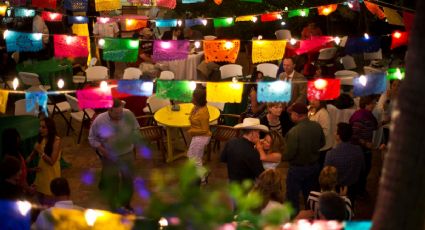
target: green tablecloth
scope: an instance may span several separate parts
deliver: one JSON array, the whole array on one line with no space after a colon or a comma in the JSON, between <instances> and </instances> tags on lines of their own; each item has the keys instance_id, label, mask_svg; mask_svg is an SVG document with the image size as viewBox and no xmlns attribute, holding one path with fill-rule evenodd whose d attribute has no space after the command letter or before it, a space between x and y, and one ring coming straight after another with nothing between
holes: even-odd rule
<instances>
[{"instance_id":1,"label":"green tablecloth","mask_svg":"<svg viewBox=\"0 0 425 230\"><path fill-rule=\"evenodd\" d=\"M58 90L57 82L61 77L65 83L64 89L70 89L74 88L72 80L72 74L73 76L72 67L72 63L67 59L53 59L55 58L47 60L39 61L34 61L34 59L32 63L21 63L16 66L17 72L29 72L38 74L40 78L41 83L44 85L50 85L52 90Z\"/></svg>"}]
</instances>

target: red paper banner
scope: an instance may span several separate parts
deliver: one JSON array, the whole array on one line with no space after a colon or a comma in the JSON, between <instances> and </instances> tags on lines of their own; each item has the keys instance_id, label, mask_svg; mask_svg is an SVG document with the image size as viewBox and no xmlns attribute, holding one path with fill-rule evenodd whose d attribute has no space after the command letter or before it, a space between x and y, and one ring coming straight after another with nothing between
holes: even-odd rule
<instances>
[{"instance_id":1,"label":"red paper banner","mask_svg":"<svg viewBox=\"0 0 425 230\"><path fill-rule=\"evenodd\" d=\"M33 6L37 8L44 8L55 9L56 7L57 1L55 0L32 0L32 6Z\"/></svg>"},{"instance_id":2,"label":"red paper banner","mask_svg":"<svg viewBox=\"0 0 425 230\"><path fill-rule=\"evenodd\" d=\"M265 14L262 14L261 17L261 21L263 22L274 21L282 19L282 18L281 14L277 13L269 13Z\"/></svg>"},{"instance_id":3,"label":"red paper banner","mask_svg":"<svg viewBox=\"0 0 425 230\"><path fill-rule=\"evenodd\" d=\"M340 93L340 79L324 79L319 79L308 81L307 95L308 99L309 100L315 99L318 100L332 100L339 97Z\"/></svg>"},{"instance_id":4,"label":"red paper banner","mask_svg":"<svg viewBox=\"0 0 425 230\"><path fill-rule=\"evenodd\" d=\"M89 89L77 90L77 92L76 92L80 108L82 109L89 108L111 108L113 104L112 96L110 88L103 90L99 88L87 88Z\"/></svg>"},{"instance_id":5,"label":"red paper banner","mask_svg":"<svg viewBox=\"0 0 425 230\"><path fill-rule=\"evenodd\" d=\"M403 14L403 21L407 32L410 32L412 28L414 20L415 14L408 12L404 11Z\"/></svg>"},{"instance_id":6,"label":"red paper banner","mask_svg":"<svg viewBox=\"0 0 425 230\"><path fill-rule=\"evenodd\" d=\"M330 47L333 45L329 43L332 42L334 38L330 36L313 36L312 38L308 40L304 40L300 41L300 46L296 51L297 54L299 55L304 53L313 52L318 52L320 49Z\"/></svg>"},{"instance_id":7,"label":"red paper banner","mask_svg":"<svg viewBox=\"0 0 425 230\"><path fill-rule=\"evenodd\" d=\"M58 22L62 21L62 19L63 15L59 13L49 12L47 11L43 11L41 17L42 15L43 20L46 21L60 21Z\"/></svg>"},{"instance_id":8,"label":"red paper banner","mask_svg":"<svg viewBox=\"0 0 425 230\"><path fill-rule=\"evenodd\" d=\"M392 36L391 49L393 49L408 44L409 33L405 32L401 32L397 31L393 33L392 32Z\"/></svg>"},{"instance_id":9,"label":"red paper banner","mask_svg":"<svg viewBox=\"0 0 425 230\"><path fill-rule=\"evenodd\" d=\"M79 36L59 35L54 35L54 53L56 57L73 57L71 58L80 57L87 57L89 53L87 45L88 45L87 36Z\"/></svg>"},{"instance_id":10,"label":"red paper banner","mask_svg":"<svg viewBox=\"0 0 425 230\"><path fill-rule=\"evenodd\" d=\"M156 1L157 5L158 6L159 6L167 8L174 9L176 6L176 0L158 0Z\"/></svg>"}]
</instances>

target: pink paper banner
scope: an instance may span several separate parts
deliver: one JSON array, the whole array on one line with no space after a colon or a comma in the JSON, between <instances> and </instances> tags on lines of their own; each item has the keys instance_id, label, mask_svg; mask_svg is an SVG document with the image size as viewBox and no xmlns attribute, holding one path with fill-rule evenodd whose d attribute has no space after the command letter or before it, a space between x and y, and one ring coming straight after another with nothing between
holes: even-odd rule
<instances>
[{"instance_id":1,"label":"pink paper banner","mask_svg":"<svg viewBox=\"0 0 425 230\"><path fill-rule=\"evenodd\" d=\"M325 48L331 46L329 43L333 41L333 37L329 36L313 36L311 39L307 40L302 40L300 43L300 48L296 50L296 53L299 55L304 53L313 52L318 52L320 49Z\"/></svg>"},{"instance_id":2,"label":"pink paper banner","mask_svg":"<svg viewBox=\"0 0 425 230\"><path fill-rule=\"evenodd\" d=\"M176 0L158 0L156 1L157 5L158 6L159 6L167 8L174 9L176 6Z\"/></svg>"},{"instance_id":3,"label":"pink paper banner","mask_svg":"<svg viewBox=\"0 0 425 230\"><path fill-rule=\"evenodd\" d=\"M54 35L54 55L57 57L73 57L71 58L80 57L87 57L89 54L87 44L88 46L87 36L79 36L59 35Z\"/></svg>"},{"instance_id":4,"label":"pink paper banner","mask_svg":"<svg viewBox=\"0 0 425 230\"><path fill-rule=\"evenodd\" d=\"M103 90L99 88L87 88L89 89L77 90L77 92L76 92L80 108L82 109L89 108L111 108L113 104L112 96L110 87L109 89Z\"/></svg>"},{"instance_id":5,"label":"pink paper banner","mask_svg":"<svg viewBox=\"0 0 425 230\"><path fill-rule=\"evenodd\" d=\"M189 52L189 48L190 42L186 40L165 40L163 41L159 40L155 40L154 42L153 53L153 59L156 61L169 61L173 60L186 59L188 56Z\"/></svg>"},{"instance_id":6,"label":"pink paper banner","mask_svg":"<svg viewBox=\"0 0 425 230\"><path fill-rule=\"evenodd\" d=\"M60 21L58 22L62 21L62 17L63 15L59 13L57 13L44 11L43 10L42 15L43 20L48 21Z\"/></svg>"}]
</instances>

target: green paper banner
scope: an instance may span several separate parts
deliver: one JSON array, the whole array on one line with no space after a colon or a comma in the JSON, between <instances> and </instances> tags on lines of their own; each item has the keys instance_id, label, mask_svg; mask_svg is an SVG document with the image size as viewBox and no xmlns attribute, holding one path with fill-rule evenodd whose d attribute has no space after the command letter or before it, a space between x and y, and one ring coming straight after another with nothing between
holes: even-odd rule
<instances>
[{"instance_id":1,"label":"green paper banner","mask_svg":"<svg viewBox=\"0 0 425 230\"><path fill-rule=\"evenodd\" d=\"M193 88L193 89L196 87L196 83L187 81L171 80L158 80L156 84L156 94L159 98L163 98L173 100L184 102L191 102L192 98L193 91L191 88L191 84L195 84Z\"/></svg>"},{"instance_id":2,"label":"green paper banner","mask_svg":"<svg viewBox=\"0 0 425 230\"><path fill-rule=\"evenodd\" d=\"M129 62L135 62L137 61L139 45L139 40L126 39L116 38L104 38L105 44L104 42L103 49L103 59L108 61Z\"/></svg>"},{"instance_id":3,"label":"green paper banner","mask_svg":"<svg viewBox=\"0 0 425 230\"><path fill-rule=\"evenodd\" d=\"M234 25L234 21L233 18L229 17L230 18L214 18L213 20L213 24L215 28L220 27L229 27Z\"/></svg>"},{"instance_id":4,"label":"green paper banner","mask_svg":"<svg viewBox=\"0 0 425 230\"><path fill-rule=\"evenodd\" d=\"M390 80L401 80L405 78L405 69L403 68L391 68L387 70L387 79Z\"/></svg>"},{"instance_id":5,"label":"green paper banner","mask_svg":"<svg viewBox=\"0 0 425 230\"><path fill-rule=\"evenodd\" d=\"M288 18L299 16L303 17L307 17L309 14L309 9L307 8L303 9L301 9L293 10L289 11L288 16Z\"/></svg>"}]
</instances>

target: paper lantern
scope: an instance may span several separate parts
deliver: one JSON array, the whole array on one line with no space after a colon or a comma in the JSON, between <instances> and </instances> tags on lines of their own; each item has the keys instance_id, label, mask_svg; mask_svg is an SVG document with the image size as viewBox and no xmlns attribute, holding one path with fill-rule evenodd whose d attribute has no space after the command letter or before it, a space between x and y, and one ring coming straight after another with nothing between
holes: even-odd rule
<instances>
[{"instance_id":1,"label":"paper lantern","mask_svg":"<svg viewBox=\"0 0 425 230\"><path fill-rule=\"evenodd\" d=\"M378 51L381 47L381 42L380 37L373 37L373 36L368 39L367 39L363 37L348 37L345 48L345 52L348 54L365 53L375 52Z\"/></svg>"},{"instance_id":2,"label":"paper lantern","mask_svg":"<svg viewBox=\"0 0 425 230\"><path fill-rule=\"evenodd\" d=\"M57 1L55 0L32 0L32 6L36 8L46 8L55 9L56 7Z\"/></svg>"},{"instance_id":3,"label":"paper lantern","mask_svg":"<svg viewBox=\"0 0 425 230\"><path fill-rule=\"evenodd\" d=\"M118 82L118 90L119 92L133 95L142 96L151 96L153 92L153 83L152 81L134 80L121 80L119 81Z\"/></svg>"},{"instance_id":4,"label":"paper lantern","mask_svg":"<svg viewBox=\"0 0 425 230\"><path fill-rule=\"evenodd\" d=\"M222 27L229 27L234 25L234 21L233 18L229 17L230 18L214 18L213 20L213 24L215 28Z\"/></svg>"},{"instance_id":5,"label":"paper lantern","mask_svg":"<svg viewBox=\"0 0 425 230\"><path fill-rule=\"evenodd\" d=\"M190 42L187 40L156 40L154 41L153 50L153 56L154 61L167 61L185 59L187 58L189 54L189 50Z\"/></svg>"},{"instance_id":6,"label":"paper lantern","mask_svg":"<svg viewBox=\"0 0 425 230\"><path fill-rule=\"evenodd\" d=\"M285 51L286 44L286 40L253 40L252 43L252 62L255 63L272 61L276 60L280 60L283 58Z\"/></svg>"},{"instance_id":7,"label":"paper lantern","mask_svg":"<svg viewBox=\"0 0 425 230\"><path fill-rule=\"evenodd\" d=\"M7 30L8 31L5 31L4 35L6 42L6 47L8 52L19 51L23 51L36 52L42 49L43 48L42 39L42 34L40 33L28 33L11 31Z\"/></svg>"},{"instance_id":8,"label":"paper lantern","mask_svg":"<svg viewBox=\"0 0 425 230\"><path fill-rule=\"evenodd\" d=\"M334 41L334 38L330 36L314 36L310 38L312 39L304 40L300 41L300 47L297 49L296 50L297 55L310 52L319 52L320 49L333 46L330 43Z\"/></svg>"},{"instance_id":9,"label":"paper lantern","mask_svg":"<svg viewBox=\"0 0 425 230\"><path fill-rule=\"evenodd\" d=\"M110 88L105 89L95 88L87 88L89 89L77 90L76 93L78 100L79 105L81 109L90 108L111 108L113 104L112 96Z\"/></svg>"},{"instance_id":10,"label":"paper lantern","mask_svg":"<svg viewBox=\"0 0 425 230\"><path fill-rule=\"evenodd\" d=\"M291 83L285 81L277 80L279 81L267 82L258 82L257 94L257 98L258 102L289 102L291 98Z\"/></svg>"},{"instance_id":11,"label":"paper lantern","mask_svg":"<svg viewBox=\"0 0 425 230\"><path fill-rule=\"evenodd\" d=\"M74 58L79 57L87 57L89 53L88 46L87 48L88 42L88 37L86 36L79 36L59 35L55 35L53 36L54 40L54 55L57 57L70 57Z\"/></svg>"},{"instance_id":12,"label":"paper lantern","mask_svg":"<svg viewBox=\"0 0 425 230\"><path fill-rule=\"evenodd\" d=\"M68 23L71 24L84 24L89 22L88 17L84 16L67 16L68 20Z\"/></svg>"},{"instance_id":13,"label":"paper lantern","mask_svg":"<svg viewBox=\"0 0 425 230\"><path fill-rule=\"evenodd\" d=\"M43 11L41 17L42 15L43 20L45 21L58 22L62 21L62 17L63 15L59 13Z\"/></svg>"},{"instance_id":14,"label":"paper lantern","mask_svg":"<svg viewBox=\"0 0 425 230\"><path fill-rule=\"evenodd\" d=\"M31 9L21 8L15 8L14 11L14 16L17 17L34 17L35 15L35 10Z\"/></svg>"},{"instance_id":15,"label":"paper lantern","mask_svg":"<svg viewBox=\"0 0 425 230\"><path fill-rule=\"evenodd\" d=\"M410 32L414 21L415 15L415 14L405 11L403 13L403 21L407 32Z\"/></svg>"},{"instance_id":16,"label":"paper lantern","mask_svg":"<svg viewBox=\"0 0 425 230\"><path fill-rule=\"evenodd\" d=\"M258 20L256 15L249 15L245 16L242 16L236 17L235 22L249 21L256 22Z\"/></svg>"},{"instance_id":17,"label":"paper lantern","mask_svg":"<svg viewBox=\"0 0 425 230\"><path fill-rule=\"evenodd\" d=\"M386 73L384 72L380 73L376 73L370 74L366 76L362 75L359 77L353 79L354 90L353 88L354 97L355 96L365 96L375 94L380 94L386 91L386 77L385 79Z\"/></svg>"},{"instance_id":18,"label":"paper lantern","mask_svg":"<svg viewBox=\"0 0 425 230\"><path fill-rule=\"evenodd\" d=\"M204 40L203 43L205 57L205 61L208 62L228 62L233 63L235 62L239 52L240 44L240 40L229 40L231 41L223 40Z\"/></svg>"},{"instance_id":19,"label":"paper lantern","mask_svg":"<svg viewBox=\"0 0 425 230\"><path fill-rule=\"evenodd\" d=\"M119 38L104 38L105 43L103 47L103 57L101 57L105 60L111 61L126 62L136 62L138 57L139 41L139 40Z\"/></svg>"},{"instance_id":20,"label":"paper lantern","mask_svg":"<svg viewBox=\"0 0 425 230\"><path fill-rule=\"evenodd\" d=\"M206 23L205 24L206 20L206 19L201 18L198 18L194 19L186 19L185 21L185 25L186 27L190 27L200 25L204 25L205 27Z\"/></svg>"},{"instance_id":21,"label":"paper lantern","mask_svg":"<svg viewBox=\"0 0 425 230\"><path fill-rule=\"evenodd\" d=\"M121 9L121 4L120 0L95 0L95 7L96 11L110 11L114 10Z\"/></svg>"},{"instance_id":22,"label":"paper lantern","mask_svg":"<svg viewBox=\"0 0 425 230\"><path fill-rule=\"evenodd\" d=\"M308 100L314 100L312 99L321 100L332 100L339 97L340 93L340 79L321 79L323 78L319 79L308 81L307 86L307 96Z\"/></svg>"},{"instance_id":23,"label":"paper lantern","mask_svg":"<svg viewBox=\"0 0 425 230\"><path fill-rule=\"evenodd\" d=\"M43 112L47 115L47 102L48 98L47 96L47 92L42 91L32 92L27 91L25 92L26 106L26 111L29 112L36 110L38 110L38 106L40 106Z\"/></svg>"},{"instance_id":24,"label":"paper lantern","mask_svg":"<svg viewBox=\"0 0 425 230\"><path fill-rule=\"evenodd\" d=\"M301 9L293 10L289 11L288 16L288 18L299 16L302 17L307 17L309 14L309 9L307 8L303 9Z\"/></svg>"},{"instance_id":25,"label":"paper lantern","mask_svg":"<svg viewBox=\"0 0 425 230\"><path fill-rule=\"evenodd\" d=\"M386 17L388 23L393 25L404 26L403 20L400 14L395 10L387 7L383 7L383 11Z\"/></svg>"},{"instance_id":26,"label":"paper lantern","mask_svg":"<svg viewBox=\"0 0 425 230\"><path fill-rule=\"evenodd\" d=\"M403 68L391 68L387 70L387 79L390 80L401 80L405 78L405 69Z\"/></svg>"},{"instance_id":27,"label":"paper lantern","mask_svg":"<svg viewBox=\"0 0 425 230\"><path fill-rule=\"evenodd\" d=\"M318 11L319 15L322 15L327 16L336 10L338 5L336 4L332 4L330 5L320 6L318 7Z\"/></svg>"},{"instance_id":28,"label":"paper lantern","mask_svg":"<svg viewBox=\"0 0 425 230\"><path fill-rule=\"evenodd\" d=\"M222 0L214 0L214 3L218 5L221 5L222 4Z\"/></svg>"},{"instance_id":29,"label":"paper lantern","mask_svg":"<svg viewBox=\"0 0 425 230\"><path fill-rule=\"evenodd\" d=\"M234 103L240 103L242 99L243 87L243 83L225 82L208 82L207 85L206 89L207 97L207 101L212 102Z\"/></svg>"},{"instance_id":30,"label":"paper lantern","mask_svg":"<svg viewBox=\"0 0 425 230\"><path fill-rule=\"evenodd\" d=\"M162 7L173 9L176 7L176 0L156 0L156 5Z\"/></svg>"},{"instance_id":31,"label":"paper lantern","mask_svg":"<svg viewBox=\"0 0 425 230\"><path fill-rule=\"evenodd\" d=\"M175 19L170 19L168 20L156 20L156 27L160 27L158 28L165 27L177 27L177 20Z\"/></svg>"},{"instance_id":32,"label":"paper lantern","mask_svg":"<svg viewBox=\"0 0 425 230\"><path fill-rule=\"evenodd\" d=\"M282 15L279 13L275 12L273 13L261 14L261 21L264 22L280 20L282 19Z\"/></svg>"},{"instance_id":33,"label":"paper lantern","mask_svg":"<svg viewBox=\"0 0 425 230\"><path fill-rule=\"evenodd\" d=\"M385 17L385 16L384 12L380 9L378 5L375 4L367 1L364 1L364 3L366 7L372 14L376 16L380 19L384 19Z\"/></svg>"},{"instance_id":34,"label":"paper lantern","mask_svg":"<svg viewBox=\"0 0 425 230\"><path fill-rule=\"evenodd\" d=\"M65 0L64 3L64 8L71 11L76 12L86 12L88 9L88 0Z\"/></svg>"},{"instance_id":35,"label":"paper lantern","mask_svg":"<svg viewBox=\"0 0 425 230\"><path fill-rule=\"evenodd\" d=\"M191 102L192 98L193 90L190 86L191 83L189 81L169 80L159 80L157 81L156 90L156 94L159 98L163 98L185 102Z\"/></svg>"},{"instance_id":36,"label":"paper lantern","mask_svg":"<svg viewBox=\"0 0 425 230\"><path fill-rule=\"evenodd\" d=\"M7 9L8 8L7 5L0 5L0 16L5 16Z\"/></svg>"},{"instance_id":37,"label":"paper lantern","mask_svg":"<svg viewBox=\"0 0 425 230\"><path fill-rule=\"evenodd\" d=\"M9 91L7 90L1 90L0 88L0 111L1 113L5 113L6 112L8 99Z\"/></svg>"},{"instance_id":38,"label":"paper lantern","mask_svg":"<svg viewBox=\"0 0 425 230\"><path fill-rule=\"evenodd\" d=\"M195 3L204 2L204 0L182 0L183 5L184 4L188 4Z\"/></svg>"},{"instance_id":39,"label":"paper lantern","mask_svg":"<svg viewBox=\"0 0 425 230\"><path fill-rule=\"evenodd\" d=\"M401 46L408 45L408 34L407 32L403 32L395 31L394 33L393 31L391 38L392 36L391 49L393 49Z\"/></svg>"}]
</instances>

